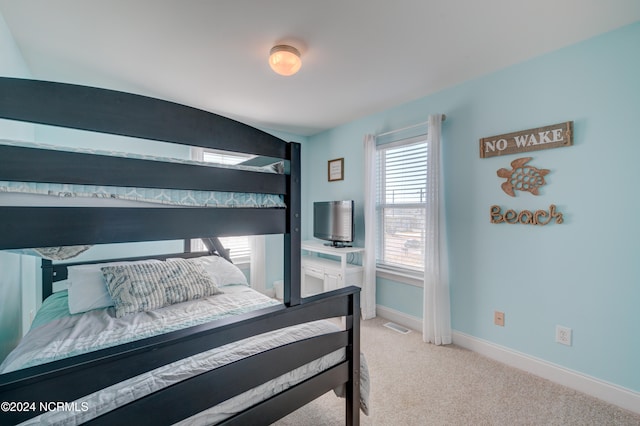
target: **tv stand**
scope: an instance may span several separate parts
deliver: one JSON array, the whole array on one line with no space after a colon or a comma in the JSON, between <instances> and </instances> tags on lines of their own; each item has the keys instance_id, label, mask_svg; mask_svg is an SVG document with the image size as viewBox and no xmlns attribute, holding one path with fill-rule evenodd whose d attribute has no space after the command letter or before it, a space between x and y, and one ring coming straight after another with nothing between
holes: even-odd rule
<instances>
[{"instance_id":1,"label":"tv stand","mask_svg":"<svg viewBox=\"0 0 640 426\"><path fill-rule=\"evenodd\" d=\"M334 242L330 242L324 243L324 247L325 246L336 248L343 248L352 247L352 245L347 243L343 243L335 241Z\"/></svg>"},{"instance_id":2,"label":"tv stand","mask_svg":"<svg viewBox=\"0 0 640 426\"><path fill-rule=\"evenodd\" d=\"M360 262L364 248L328 245L322 242L313 240L302 242L301 247L303 251L308 253L302 255L302 296L307 297L319 293L337 289L352 285L363 287L363 267L357 264L349 263L348 259L349 255L357 257Z\"/></svg>"}]
</instances>

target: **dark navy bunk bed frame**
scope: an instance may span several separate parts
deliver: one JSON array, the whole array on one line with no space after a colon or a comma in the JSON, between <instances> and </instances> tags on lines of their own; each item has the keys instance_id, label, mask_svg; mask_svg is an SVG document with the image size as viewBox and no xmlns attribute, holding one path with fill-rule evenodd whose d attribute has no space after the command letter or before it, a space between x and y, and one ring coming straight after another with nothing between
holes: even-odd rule
<instances>
[{"instance_id":1,"label":"dark navy bunk bed frame","mask_svg":"<svg viewBox=\"0 0 640 426\"><path fill-rule=\"evenodd\" d=\"M291 325L332 317L346 317L344 330L279 347L210 371L149 395L92 420L90 424L167 424L181 420L340 348L347 349L345 361L227 420L223 424L269 424L339 385L346 384L346 424L358 425L360 404L359 287L350 287L308 298L301 298L300 249L301 240L300 145L283 141L259 130L222 116L174 103L138 95L84 86L24 79L0 78L0 118L251 154L288 161L289 173L280 175L180 164L0 145L0 180L70 183L283 194L287 208L136 208L0 206L0 249L12 249L69 245L171 240L237 235L284 234L284 304L82 355L0 375L0 401L30 402L71 401L119 382L183 358L232 342ZM18 423L42 413L37 411L2 413L2 423ZM50 293L53 273L64 274L64 269L45 262L44 294Z\"/></svg>"}]
</instances>

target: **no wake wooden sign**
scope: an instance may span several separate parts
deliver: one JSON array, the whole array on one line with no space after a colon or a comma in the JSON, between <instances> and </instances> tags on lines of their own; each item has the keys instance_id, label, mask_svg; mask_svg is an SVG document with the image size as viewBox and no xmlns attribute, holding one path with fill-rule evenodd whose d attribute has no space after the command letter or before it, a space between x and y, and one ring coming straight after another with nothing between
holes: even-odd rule
<instances>
[{"instance_id":1,"label":"no wake wooden sign","mask_svg":"<svg viewBox=\"0 0 640 426\"><path fill-rule=\"evenodd\" d=\"M573 124L572 120L567 122L526 130L484 138L480 139L480 157L485 158L504 155L568 146L572 145Z\"/></svg>"}]
</instances>

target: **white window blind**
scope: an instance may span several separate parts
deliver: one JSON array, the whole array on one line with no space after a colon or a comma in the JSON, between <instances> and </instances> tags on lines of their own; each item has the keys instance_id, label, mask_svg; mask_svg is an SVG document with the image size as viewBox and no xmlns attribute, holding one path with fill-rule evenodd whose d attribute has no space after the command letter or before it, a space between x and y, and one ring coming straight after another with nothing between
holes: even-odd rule
<instances>
[{"instance_id":1,"label":"white window blind","mask_svg":"<svg viewBox=\"0 0 640 426\"><path fill-rule=\"evenodd\" d=\"M243 162L254 157L253 155L248 154L234 153L225 151L213 150L204 149L202 153L202 161L215 163L229 165L235 165Z\"/></svg>"},{"instance_id":2,"label":"white window blind","mask_svg":"<svg viewBox=\"0 0 640 426\"><path fill-rule=\"evenodd\" d=\"M233 237L220 237L219 239L222 245L229 251L230 257L234 263L242 263L249 262L251 258L251 252L249 240L249 236L235 236Z\"/></svg>"},{"instance_id":3,"label":"white window blind","mask_svg":"<svg viewBox=\"0 0 640 426\"><path fill-rule=\"evenodd\" d=\"M377 157L376 210L378 229L378 238L376 250L378 267L414 274L418 274L424 271L425 228L424 224L426 200L426 177L427 149L426 136L422 136L377 146Z\"/></svg>"},{"instance_id":4,"label":"white window blind","mask_svg":"<svg viewBox=\"0 0 640 426\"><path fill-rule=\"evenodd\" d=\"M251 252L249 238L248 236L235 236L233 237L219 237L219 241L223 245L225 249L229 250L229 254L231 259L234 264L245 263L249 263L251 259ZM207 249L201 239L194 239L192 242L192 251L203 251Z\"/></svg>"}]
</instances>

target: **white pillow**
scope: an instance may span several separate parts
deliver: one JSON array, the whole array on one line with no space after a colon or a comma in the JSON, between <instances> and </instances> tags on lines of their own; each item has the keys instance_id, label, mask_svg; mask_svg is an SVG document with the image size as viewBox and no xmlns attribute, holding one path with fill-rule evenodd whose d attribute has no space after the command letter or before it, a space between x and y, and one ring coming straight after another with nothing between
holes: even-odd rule
<instances>
[{"instance_id":1,"label":"white pillow","mask_svg":"<svg viewBox=\"0 0 640 426\"><path fill-rule=\"evenodd\" d=\"M52 293L63 291L68 289L69 285L68 279L64 279L66 280L57 281L52 283Z\"/></svg>"},{"instance_id":2,"label":"white pillow","mask_svg":"<svg viewBox=\"0 0 640 426\"><path fill-rule=\"evenodd\" d=\"M68 300L69 310L71 314L75 314L84 312L95 309L113 306L115 305L108 291L101 267L138 263L161 262L158 260L144 260L146 261L126 262L116 262L93 264L70 266L67 268L68 272Z\"/></svg>"},{"instance_id":3,"label":"white pillow","mask_svg":"<svg viewBox=\"0 0 640 426\"><path fill-rule=\"evenodd\" d=\"M237 266L218 256L203 256L205 257L190 258L189 261L200 263L211 278L218 287L226 285L235 284L249 285L245 276ZM173 261L181 258L171 258L167 261Z\"/></svg>"},{"instance_id":4,"label":"white pillow","mask_svg":"<svg viewBox=\"0 0 640 426\"><path fill-rule=\"evenodd\" d=\"M221 293L209 275L204 269L202 264L182 259L176 259L175 261L167 262L107 266L101 268L109 292L113 299L117 318L136 313L149 311L175 304L216 295Z\"/></svg>"}]
</instances>

